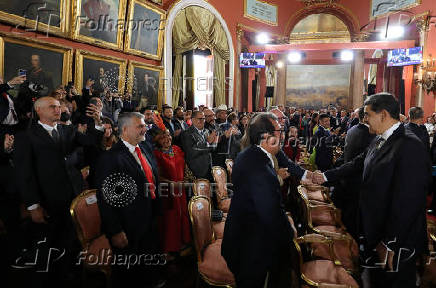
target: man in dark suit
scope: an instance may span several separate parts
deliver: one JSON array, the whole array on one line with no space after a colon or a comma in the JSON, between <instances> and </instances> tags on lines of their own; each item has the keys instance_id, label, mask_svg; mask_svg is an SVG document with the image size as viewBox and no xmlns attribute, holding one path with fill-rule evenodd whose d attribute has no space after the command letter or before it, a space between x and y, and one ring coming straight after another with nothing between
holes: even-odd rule
<instances>
[{"instance_id":1,"label":"man in dark suit","mask_svg":"<svg viewBox=\"0 0 436 288\"><path fill-rule=\"evenodd\" d=\"M171 106L165 105L162 108L162 116L163 122L165 126L169 131L171 135L173 140L173 144L180 146L180 135L183 130L182 129L179 122L173 119L173 109Z\"/></svg>"},{"instance_id":2,"label":"man in dark suit","mask_svg":"<svg viewBox=\"0 0 436 288\"><path fill-rule=\"evenodd\" d=\"M342 220L348 231L355 239L359 239L358 230L358 217L359 191L361 184L361 174L353 177L349 177L341 181L341 185L334 190L333 197L334 204L342 211ZM364 106L358 109L359 124L351 128L347 133L345 140L345 144L343 156L344 158L344 163L350 162L357 156L365 151L376 135L370 133L368 124L364 123Z\"/></svg>"},{"instance_id":3,"label":"man in dark suit","mask_svg":"<svg viewBox=\"0 0 436 288\"><path fill-rule=\"evenodd\" d=\"M51 97L42 97L35 102L34 108L39 120L33 123L29 129L16 135L14 157L14 162L17 173L17 187L25 206L30 214L32 222L29 229L33 234L29 236L34 242L41 241L41 247L37 247L40 257L37 262L35 269L46 269L45 265L50 263L48 272L53 272L53 265L57 268L56 273L36 273L52 284L60 285L63 281L68 268L68 262L75 237L75 231L72 225L69 209L72 200L80 192L72 179L76 168L68 165L68 159L72 152L79 146L85 146L96 145L101 142L103 132L89 126L87 130L82 124L76 129L72 126L68 126L57 124L60 119L60 102ZM100 111L94 106L89 108L89 114L99 124ZM52 261L59 256L50 255L49 248L56 248L58 253L65 252L65 256L53 264Z\"/></svg>"},{"instance_id":4,"label":"man in dark suit","mask_svg":"<svg viewBox=\"0 0 436 288\"><path fill-rule=\"evenodd\" d=\"M340 128L339 135L341 135L346 132L347 132L347 126L349 119L348 115L346 110L341 110L340 118L340 122L339 126Z\"/></svg>"},{"instance_id":5,"label":"man in dark suit","mask_svg":"<svg viewBox=\"0 0 436 288\"><path fill-rule=\"evenodd\" d=\"M406 129L408 129L414 133L422 142L427 150L430 151L430 138L426 128L423 124L424 124L424 110L420 107L411 107L409 110L409 123L405 124Z\"/></svg>"},{"instance_id":6,"label":"man in dark suit","mask_svg":"<svg viewBox=\"0 0 436 288\"><path fill-rule=\"evenodd\" d=\"M247 127L251 145L237 156L232 173L234 194L226 221L221 253L235 277L237 288L289 287L291 279L290 268L290 254L294 234L285 212L282 208L280 186L274 166L273 158L280 150L280 133L281 129L276 117L270 113L258 115Z\"/></svg>"},{"instance_id":7,"label":"man in dark suit","mask_svg":"<svg viewBox=\"0 0 436 288\"><path fill-rule=\"evenodd\" d=\"M399 122L399 102L390 94L382 93L371 96L365 103L365 116L371 131L375 132L378 136L371 144L366 154L362 153L352 161L336 169L325 172L325 176L316 174L314 182L332 181L360 173L362 180L359 205L361 226L359 230L364 237L364 265L376 269L369 269L372 287L416 287L416 259L427 250L426 207L426 196L429 188L430 166L428 154L420 140Z\"/></svg>"},{"instance_id":8,"label":"man in dark suit","mask_svg":"<svg viewBox=\"0 0 436 288\"><path fill-rule=\"evenodd\" d=\"M338 128L340 125L340 117L336 114L338 114L337 109L333 106L331 106L329 110L330 116L330 128L334 130Z\"/></svg>"},{"instance_id":9,"label":"man in dark suit","mask_svg":"<svg viewBox=\"0 0 436 288\"><path fill-rule=\"evenodd\" d=\"M355 110L354 111L351 115L350 119L348 120L347 127L347 131L349 130L356 125L358 125L360 121L359 118L359 108Z\"/></svg>"},{"instance_id":10,"label":"man in dark suit","mask_svg":"<svg viewBox=\"0 0 436 288\"><path fill-rule=\"evenodd\" d=\"M332 133L328 130L330 127L330 117L326 114L321 114L319 118L319 127L317 131L314 135L314 139L316 139L316 153L315 162L319 170L324 171L329 169L333 167L333 149L335 144L336 146L338 142L337 135ZM337 129L336 131L333 133L337 133Z\"/></svg>"},{"instance_id":11,"label":"man in dark suit","mask_svg":"<svg viewBox=\"0 0 436 288\"><path fill-rule=\"evenodd\" d=\"M212 151L216 149L217 135L215 131L211 132L204 128L205 118L204 113L199 111L193 111L192 118L192 126L188 129L182 132L181 137L182 146L185 153L186 164L196 178L202 178L211 179Z\"/></svg>"},{"instance_id":12,"label":"man in dark suit","mask_svg":"<svg viewBox=\"0 0 436 288\"><path fill-rule=\"evenodd\" d=\"M122 138L107 152L102 155L98 162L96 177L98 190L97 195L97 200L101 216L103 230L109 240L114 253L118 257L129 257L129 255L149 255L156 256L156 238L157 232L153 226L154 218L158 213L157 201L158 191L157 187L158 175L153 155L149 153L143 145L147 128L142 114L134 112L121 114L118 123L118 127ZM126 265L113 265L113 286L118 287L130 287L137 283L145 285L140 287L151 287L153 278L150 269L150 265L164 259L153 259L153 263L138 263L130 267ZM117 186L116 179L124 182L125 186ZM125 197L121 199L118 194L121 190Z\"/></svg>"}]
</instances>

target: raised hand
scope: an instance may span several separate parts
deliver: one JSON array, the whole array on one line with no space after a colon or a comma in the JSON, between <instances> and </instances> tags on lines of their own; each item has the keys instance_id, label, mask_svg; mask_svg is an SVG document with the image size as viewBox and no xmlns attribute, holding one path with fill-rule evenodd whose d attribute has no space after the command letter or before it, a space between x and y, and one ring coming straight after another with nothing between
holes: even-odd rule
<instances>
[{"instance_id":1,"label":"raised hand","mask_svg":"<svg viewBox=\"0 0 436 288\"><path fill-rule=\"evenodd\" d=\"M8 84L13 85L19 85L23 83L26 79L26 75L20 75L22 76L17 76L12 79L9 82L8 80Z\"/></svg>"}]
</instances>

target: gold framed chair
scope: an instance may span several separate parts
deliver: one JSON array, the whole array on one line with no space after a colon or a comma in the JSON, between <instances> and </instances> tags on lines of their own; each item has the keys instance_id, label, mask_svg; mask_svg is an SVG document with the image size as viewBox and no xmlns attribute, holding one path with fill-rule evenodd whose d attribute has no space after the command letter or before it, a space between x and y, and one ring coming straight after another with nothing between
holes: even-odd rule
<instances>
[{"instance_id":1,"label":"gold framed chair","mask_svg":"<svg viewBox=\"0 0 436 288\"><path fill-rule=\"evenodd\" d=\"M329 194L328 188L316 185L301 185L296 189L299 193L304 199L308 199L310 201L314 201L314 203L320 203L333 204L333 202L330 197Z\"/></svg>"},{"instance_id":2,"label":"gold framed chair","mask_svg":"<svg viewBox=\"0 0 436 288\"><path fill-rule=\"evenodd\" d=\"M354 278L342 267L338 261L326 260L317 260L309 259L305 262L302 249L300 245L306 245L312 242L320 242L329 245L328 247L332 247L331 241L326 238L317 238L317 236L309 235L303 238L294 239L294 244L299 255L300 265L300 275L302 284L301 287L306 288L308 287L355 288L359 287ZM334 255L333 249L329 248L327 254ZM312 258L310 254L308 258ZM328 256L334 258L334 256Z\"/></svg>"},{"instance_id":3,"label":"gold framed chair","mask_svg":"<svg viewBox=\"0 0 436 288\"><path fill-rule=\"evenodd\" d=\"M211 194L211 187L210 182L209 180L200 178L201 179L198 179L194 180L193 191L195 196L202 196L206 197L210 200L212 195ZM217 222L212 221L212 222L215 238L220 239L222 239L224 231L224 227L225 219L224 217L221 221Z\"/></svg>"},{"instance_id":4,"label":"gold framed chair","mask_svg":"<svg viewBox=\"0 0 436 288\"><path fill-rule=\"evenodd\" d=\"M194 196L190 201L188 207L193 233L194 242L197 254L197 259L199 276L209 285L220 287L235 287L235 280L233 275L229 269L224 258L221 255L221 247L222 239L214 239L213 231L211 223L211 206L209 198L202 196Z\"/></svg>"},{"instance_id":5,"label":"gold framed chair","mask_svg":"<svg viewBox=\"0 0 436 288\"><path fill-rule=\"evenodd\" d=\"M111 271L110 266L112 255L111 247L109 241L101 231L101 221L99 209L97 204L96 189L91 190L86 190L76 197L72 202L70 208L70 213L76 228L77 234L84 252L85 250L84 264L83 268L90 270L98 270L104 273L106 277L106 286L110 287L110 277ZM86 275L86 270L84 270L84 275Z\"/></svg>"},{"instance_id":6,"label":"gold framed chair","mask_svg":"<svg viewBox=\"0 0 436 288\"><path fill-rule=\"evenodd\" d=\"M210 199L211 199L211 194L210 181L206 179L200 178L199 179L195 179L193 182L193 191L195 196L204 196Z\"/></svg>"},{"instance_id":7,"label":"gold framed chair","mask_svg":"<svg viewBox=\"0 0 436 288\"><path fill-rule=\"evenodd\" d=\"M234 163L233 159L226 159L225 162L226 167L228 174L229 182L231 182L231 179L232 171Z\"/></svg>"},{"instance_id":8,"label":"gold framed chair","mask_svg":"<svg viewBox=\"0 0 436 288\"><path fill-rule=\"evenodd\" d=\"M227 176L226 172L222 167L218 166L213 166L212 169L212 175L214 179L217 186L216 192L218 209L222 210L224 212L228 213L231 201L231 199L228 195L227 186Z\"/></svg>"}]
</instances>

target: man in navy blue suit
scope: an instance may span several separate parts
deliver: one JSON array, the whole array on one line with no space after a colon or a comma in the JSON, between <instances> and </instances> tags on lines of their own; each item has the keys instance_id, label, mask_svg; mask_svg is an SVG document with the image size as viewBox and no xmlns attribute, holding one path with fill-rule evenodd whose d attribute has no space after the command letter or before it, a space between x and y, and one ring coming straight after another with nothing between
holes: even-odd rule
<instances>
[{"instance_id":1,"label":"man in navy blue suit","mask_svg":"<svg viewBox=\"0 0 436 288\"><path fill-rule=\"evenodd\" d=\"M371 287L378 287L407 288L416 286L416 261L427 249L426 200L431 174L428 153L420 139L405 127L400 121L399 104L393 95L386 93L372 95L365 103L365 116L371 130L378 135L370 145L367 152L362 153L353 160L336 169L326 171L324 175L315 174L314 181L318 183L329 180L329 182L355 175L361 175L362 179L359 202L359 231L364 237L364 243L365 250L363 254L364 265L371 267L370 272Z\"/></svg>"},{"instance_id":2,"label":"man in navy blue suit","mask_svg":"<svg viewBox=\"0 0 436 288\"><path fill-rule=\"evenodd\" d=\"M159 256L156 254L157 232L153 224L158 210L157 203L158 190L153 190L152 185L157 187L158 177L157 169L153 155L149 153L144 143L147 127L144 121L144 115L134 112L122 114L118 120L118 127L121 134L120 140L109 151L104 153L99 160L98 167L96 171L96 180L98 189L97 197L102 223L102 228L109 240L114 254L126 257L137 257L145 255ZM142 283L146 285L141 287L151 287L152 281L152 274L150 270L152 263L138 263L132 267L124 265L112 265L114 287L129 287L135 283ZM152 259L157 262L163 259ZM117 182L113 179L122 179Z\"/></svg>"},{"instance_id":3,"label":"man in navy blue suit","mask_svg":"<svg viewBox=\"0 0 436 288\"><path fill-rule=\"evenodd\" d=\"M232 174L234 191L235 191L225 225L224 235L221 252L226 261L229 268L235 276L237 287L242 288L279 287L288 287L291 280L290 268L290 249L292 245L294 234L285 212L282 208L282 200L279 181L274 166L274 157L280 150L281 128L275 116L270 113L258 114L247 128L251 145L239 154L236 159Z\"/></svg>"}]
</instances>

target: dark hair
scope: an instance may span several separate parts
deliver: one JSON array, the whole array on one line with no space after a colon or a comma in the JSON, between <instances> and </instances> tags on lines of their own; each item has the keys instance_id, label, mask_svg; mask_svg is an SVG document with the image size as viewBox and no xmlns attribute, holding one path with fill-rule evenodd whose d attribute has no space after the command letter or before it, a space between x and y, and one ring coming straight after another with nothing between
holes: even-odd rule
<instances>
[{"instance_id":1,"label":"dark hair","mask_svg":"<svg viewBox=\"0 0 436 288\"><path fill-rule=\"evenodd\" d=\"M330 118L331 117L327 114L324 113L319 116L319 121L320 121L326 118Z\"/></svg>"},{"instance_id":2,"label":"dark hair","mask_svg":"<svg viewBox=\"0 0 436 288\"><path fill-rule=\"evenodd\" d=\"M315 112L314 112L311 117L311 124L315 125L318 124L315 120L319 115L319 113Z\"/></svg>"},{"instance_id":3,"label":"dark hair","mask_svg":"<svg viewBox=\"0 0 436 288\"><path fill-rule=\"evenodd\" d=\"M409 116L410 120L415 120L420 119L424 117L424 110L420 107L411 107L409 110Z\"/></svg>"},{"instance_id":4,"label":"dark hair","mask_svg":"<svg viewBox=\"0 0 436 288\"><path fill-rule=\"evenodd\" d=\"M203 113L202 111L195 110L194 112L193 110L191 117L192 119L196 118L198 114Z\"/></svg>"},{"instance_id":5,"label":"dark hair","mask_svg":"<svg viewBox=\"0 0 436 288\"><path fill-rule=\"evenodd\" d=\"M162 112L163 114L165 110L169 109L173 109L171 106L167 105L163 105L162 108Z\"/></svg>"},{"instance_id":6,"label":"dark hair","mask_svg":"<svg viewBox=\"0 0 436 288\"><path fill-rule=\"evenodd\" d=\"M363 106L359 108L358 112L358 116L360 121L363 121L365 115L364 112L364 108Z\"/></svg>"},{"instance_id":7,"label":"dark hair","mask_svg":"<svg viewBox=\"0 0 436 288\"><path fill-rule=\"evenodd\" d=\"M235 119L238 119L237 114L234 112L230 113L227 117L227 122L230 123Z\"/></svg>"},{"instance_id":8,"label":"dark hair","mask_svg":"<svg viewBox=\"0 0 436 288\"><path fill-rule=\"evenodd\" d=\"M263 139L263 134L267 133L269 134L273 134L275 129L275 128L271 120L273 120L277 121L277 117L274 114L270 113L260 113L254 117L253 121L251 121L247 128L251 145L259 145L264 138Z\"/></svg>"},{"instance_id":9,"label":"dark hair","mask_svg":"<svg viewBox=\"0 0 436 288\"><path fill-rule=\"evenodd\" d=\"M390 115L393 119L399 120L400 108L399 103L396 99L392 94L387 93L383 92L385 93L381 93L375 94L369 97L364 103L365 106L370 106L370 109L376 113L380 113L382 110L386 110Z\"/></svg>"},{"instance_id":10,"label":"dark hair","mask_svg":"<svg viewBox=\"0 0 436 288\"><path fill-rule=\"evenodd\" d=\"M110 118L106 117L102 117L101 122L102 120L102 124L110 124L113 128L114 124L114 123Z\"/></svg>"},{"instance_id":11,"label":"dark hair","mask_svg":"<svg viewBox=\"0 0 436 288\"><path fill-rule=\"evenodd\" d=\"M183 110L183 107L179 106L178 107L174 109L174 113L176 114L179 110Z\"/></svg>"}]
</instances>

